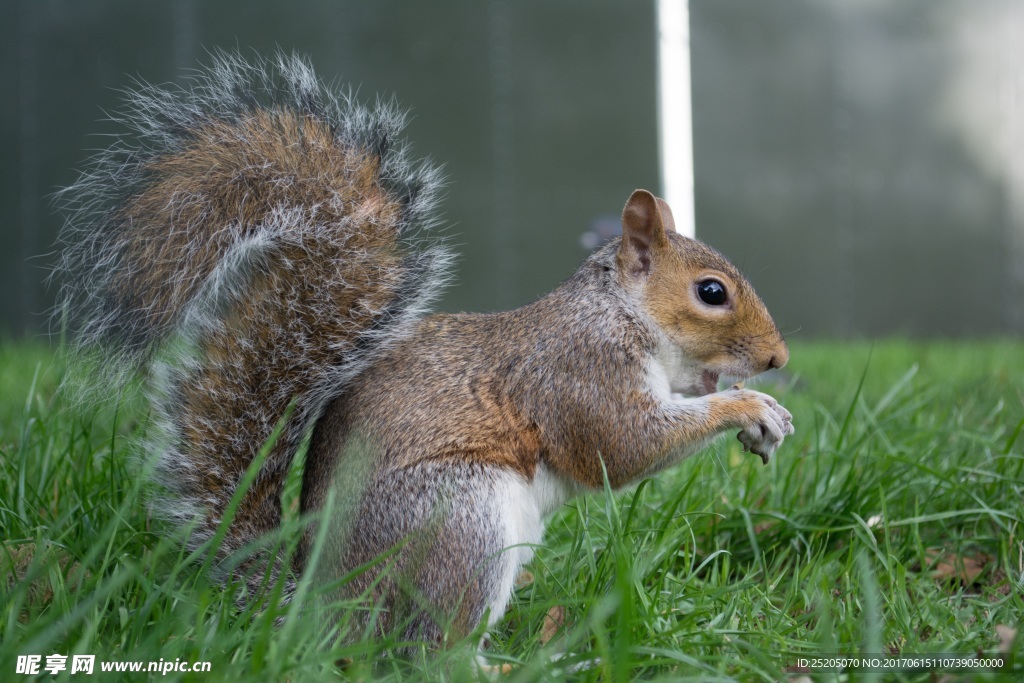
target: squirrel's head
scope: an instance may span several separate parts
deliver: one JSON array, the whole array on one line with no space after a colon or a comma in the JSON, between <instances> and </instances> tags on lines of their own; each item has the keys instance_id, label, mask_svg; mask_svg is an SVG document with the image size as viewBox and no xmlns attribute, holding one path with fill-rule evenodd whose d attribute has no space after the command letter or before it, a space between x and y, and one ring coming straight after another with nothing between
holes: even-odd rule
<instances>
[{"instance_id":1,"label":"squirrel's head","mask_svg":"<svg viewBox=\"0 0 1024 683\"><path fill-rule=\"evenodd\" d=\"M670 347L662 352L672 357L663 359L673 391L699 396L715 391L720 374L744 378L786 365L789 355L785 341L759 297L738 269L716 251L700 242L676 233L671 211L667 203L644 190L635 190L623 210L621 242L616 256L621 284L637 299L665 335Z\"/></svg>"}]
</instances>

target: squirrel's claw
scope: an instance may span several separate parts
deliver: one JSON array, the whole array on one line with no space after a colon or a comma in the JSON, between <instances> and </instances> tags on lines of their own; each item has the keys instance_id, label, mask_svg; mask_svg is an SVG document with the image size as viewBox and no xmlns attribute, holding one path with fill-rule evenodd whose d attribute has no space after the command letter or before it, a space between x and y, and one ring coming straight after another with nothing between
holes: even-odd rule
<instances>
[{"instance_id":1,"label":"squirrel's claw","mask_svg":"<svg viewBox=\"0 0 1024 683\"><path fill-rule=\"evenodd\" d=\"M743 446L743 452L752 452L760 456L764 465L769 463L774 453L782 443L785 437L794 433L791 413L769 396L755 392L750 392L763 400L764 409L759 418L738 433L737 437ZM734 388L734 390L741 391L745 390Z\"/></svg>"}]
</instances>

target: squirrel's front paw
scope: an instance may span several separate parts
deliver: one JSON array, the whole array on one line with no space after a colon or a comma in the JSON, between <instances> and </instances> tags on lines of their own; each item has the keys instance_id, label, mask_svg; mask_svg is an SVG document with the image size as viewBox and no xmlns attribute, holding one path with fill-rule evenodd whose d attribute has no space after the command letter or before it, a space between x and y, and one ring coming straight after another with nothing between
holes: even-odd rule
<instances>
[{"instance_id":1,"label":"squirrel's front paw","mask_svg":"<svg viewBox=\"0 0 1024 683\"><path fill-rule=\"evenodd\" d=\"M743 445L745 450L760 455L764 463L767 464L786 436L794 433L791 413L778 403L773 397L759 392L743 389L734 389L729 391L741 392L743 402L753 409L748 412L748 420L736 437Z\"/></svg>"}]
</instances>

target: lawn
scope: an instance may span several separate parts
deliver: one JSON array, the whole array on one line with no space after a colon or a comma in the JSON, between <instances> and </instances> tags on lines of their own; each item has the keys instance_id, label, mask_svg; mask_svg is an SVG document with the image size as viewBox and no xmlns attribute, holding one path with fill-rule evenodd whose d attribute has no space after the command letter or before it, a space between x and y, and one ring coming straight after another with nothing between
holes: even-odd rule
<instances>
[{"instance_id":1,"label":"lawn","mask_svg":"<svg viewBox=\"0 0 1024 683\"><path fill-rule=\"evenodd\" d=\"M555 515L503 622L491 634L486 656L492 665L510 664L502 680L897 680L952 681L965 674L920 671L807 673L798 660L824 654L863 655L1014 654L1016 671L974 673L962 680L1017 680L1024 672L1024 635L1020 633L1024 602L1024 342L924 343L794 343L790 365L773 382L762 385L792 411L796 430L766 468L731 436L675 468L621 495L597 492L572 502ZM96 680L301 681L389 679L472 680L480 677L470 645L454 642L444 653L409 661L387 656L387 640L336 638L349 621L306 618L324 587L303 583L304 598L289 606L283 626L275 626L276 611L239 611L233 600L146 510L147 488L130 444L147 426L138 400L100 406L55 398L63 364L45 347L8 344L0 347L0 680L29 680L16 674L19 655L68 655L63 680L91 680L70 672L72 654L96 654ZM168 664L210 662L209 673L100 673L100 662L162 661ZM353 605L332 607L345 615Z\"/></svg>"}]
</instances>

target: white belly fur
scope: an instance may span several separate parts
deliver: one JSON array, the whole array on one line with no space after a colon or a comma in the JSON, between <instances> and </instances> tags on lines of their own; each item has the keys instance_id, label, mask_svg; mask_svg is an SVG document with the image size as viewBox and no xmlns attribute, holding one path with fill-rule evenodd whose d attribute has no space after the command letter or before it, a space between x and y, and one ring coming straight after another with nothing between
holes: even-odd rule
<instances>
[{"instance_id":1,"label":"white belly fur","mask_svg":"<svg viewBox=\"0 0 1024 683\"><path fill-rule=\"evenodd\" d=\"M505 524L505 547L499 559L500 569L499 585L492 596L488 626L493 625L503 616L516 581L522 567L532 559L534 546L542 542L546 517L576 494L577 486L549 469L545 464L539 464L532 482L528 482L521 476L515 473L502 473L495 483L495 504L500 518Z\"/></svg>"}]
</instances>

